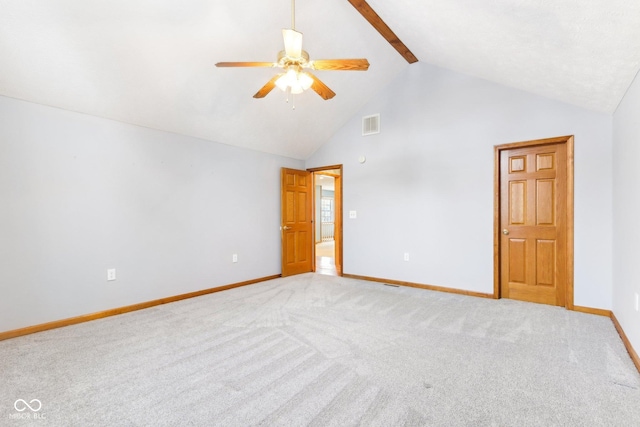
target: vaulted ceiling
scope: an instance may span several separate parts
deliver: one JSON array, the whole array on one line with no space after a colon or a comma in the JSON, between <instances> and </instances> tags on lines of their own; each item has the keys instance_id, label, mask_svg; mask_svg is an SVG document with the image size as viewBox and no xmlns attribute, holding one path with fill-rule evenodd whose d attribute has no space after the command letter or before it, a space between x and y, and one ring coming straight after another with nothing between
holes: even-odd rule
<instances>
[{"instance_id":1,"label":"vaulted ceiling","mask_svg":"<svg viewBox=\"0 0 640 427\"><path fill-rule=\"evenodd\" d=\"M421 62L411 65L371 26L347 0L296 0L296 29L304 34L303 48L315 59L367 58L371 64L368 71L315 71L316 75L338 94L327 102L311 91L294 97L295 110L282 91L275 90L262 100L251 97L277 72L269 68L216 68L214 64L221 61L274 61L283 46L281 28L291 28L291 0L94 0L2 0L0 7L0 95L199 138L302 159L307 158L373 96L408 67L428 63L611 115L640 68L640 0L393 0L368 0L369 4Z\"/></svg>"}]
</instances>

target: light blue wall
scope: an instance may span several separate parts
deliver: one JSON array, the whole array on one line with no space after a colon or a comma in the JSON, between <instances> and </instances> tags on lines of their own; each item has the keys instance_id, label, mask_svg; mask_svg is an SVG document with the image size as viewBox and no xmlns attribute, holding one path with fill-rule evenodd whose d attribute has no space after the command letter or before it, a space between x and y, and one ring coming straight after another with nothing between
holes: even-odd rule
<instances>
[{"instance_id":1,"label":"light blue wall","mask_svg":"<svg viewBox=\"0 0 640 427\"><path fill-rule=\"evenodd\" d=\"M490 293L492 289L493 145L570 134L576 136L575 304L614 310L636 346L640 348L637 314L628 310L630 294L637 286L637 245L627 237L640 211L636 176L632 167L637 148L639 85L637 81L615 116L616 220L616 282L612 288L613 118L428 65L415 63L364 107L336 135L306 162L251 151L0 97L0 327L4 331L149 300L279 273L280 269L279 167L302 168L344 164L344 272ZM366 137L360 135L362 115L381 113L382 134ZM106 268L116 267L119 280L106 283ZM348 220L348 210L357 210L358 219ZM239 253L239 264L231 264L231 253ZM411 262L402 261L403 252L411 253ZM367 156L366 164L357 163L360 155Z\"/></svg>"},{"instance_id":2,"label":"light blue wall","mask_svg":"<svg viewBox=\"0 0 640 427\"><path fill-rule=\"evenodd\" d=\"M613 160L614 168L613 181L614 187L613 198L613 264L614 268L613 311L634 348L640 353L640 312L634 310L635 294L640 294L640 150L640 76L636 78L614 115L614 139Z\"/></svg>"},{"instance_id":3,"label":"light blue wall","mask_svg":"<svg viewBox=\"0 0 640 427\"><path fill-rule=\"evenodd\" d=\"M328 142L306 162L307 168L343 163L344 233L344 273L422 283L486 293L493 292L493 215L494 145L575 134L575 305L611 309L612 300L612 116L593 112L422 63L412 65L362 109ZM381 113L381 134L361 137L361 116ZM348 219L349 210L357 211L357 219ZM410 262L403 262L403 252L410 253ZM367 157L364 165L357 162L360 156Z\"/></svg>"},{"instance_id":4,"label":"light blue wall","mask_svg":"<svg viewBox=\"0 0 640 427\"><path fill-rule=\"evenodd\" d=\"M304 162L135 126L6 98L0 98L0 331L4 331L280 273L280 167L303 168ZM117 281L106 282L106 268L117 268ZM230 263L234 252L240 257L237 264Z\"/></svg>"}]
</instances>

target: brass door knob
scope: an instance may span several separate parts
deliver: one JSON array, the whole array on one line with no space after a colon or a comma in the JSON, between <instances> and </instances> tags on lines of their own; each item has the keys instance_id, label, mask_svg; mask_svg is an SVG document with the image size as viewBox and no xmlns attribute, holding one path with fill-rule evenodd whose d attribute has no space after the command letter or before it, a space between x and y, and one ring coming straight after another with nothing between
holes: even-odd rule
<instances>
[{"instance_id":1,"label":"brass door knob","mask_svg":"<svg viewBox=\"0 0 640 427\"><path fill-rule=\"evenodd\" d=\"M505 235L509 235L509 230L507 229L503 229L502 233Z\"/></svg>"},{"instance_id":2,"label":"brass door knob","mask_svg":"<svg viewBox=\"0 0 640 427\"><path fill-rule=\"evenodd\" d=\"M287 226L283 226L282 229L284 230L288 230L292 228L288 226Z\"/></svg>"}]
</instances>

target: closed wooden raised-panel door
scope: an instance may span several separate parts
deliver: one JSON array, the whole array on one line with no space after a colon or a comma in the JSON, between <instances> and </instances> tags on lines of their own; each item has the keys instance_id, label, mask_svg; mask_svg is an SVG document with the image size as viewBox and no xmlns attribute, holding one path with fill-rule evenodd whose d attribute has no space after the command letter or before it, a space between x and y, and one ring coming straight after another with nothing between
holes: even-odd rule
<instances>
[{"instance_id":1,"label":"closed wooden raised-panel door","mask_svg":"<svg viewBox=\"0 0 640 427\"><path fill-rule=\"evenodd\" d=\"M282 225L282 275L287 276L313 271L312 246L312 186L311 173L306 171L283 168L281 173Z\"/></svg>"},{"instance_id":2,"label":"closed wooden raised-panel door","mask_svg":"<svg viewBox=\"0 0 640 427\"><path fill-rule=\"evenodd\" d=\"M501 231L500 246L500 292L503 297L547 304L565 306L565 285L567 281L567 225L566 212L567 197L566 144L551 144L546 145L500 150L500 227Z\"/></svg>"}]
</instances>

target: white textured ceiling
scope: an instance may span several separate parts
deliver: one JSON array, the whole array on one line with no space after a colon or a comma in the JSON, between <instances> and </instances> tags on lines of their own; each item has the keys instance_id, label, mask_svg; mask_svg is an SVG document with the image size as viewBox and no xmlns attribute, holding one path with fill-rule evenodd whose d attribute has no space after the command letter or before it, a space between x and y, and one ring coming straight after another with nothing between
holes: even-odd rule
<instances>
[{"instance_id":1,"label":"white textured ceiling","mask_svg":"<svg viewBox=\"0 0 640 427\"><path fill-rule=\"evenodd\" d=\"M338 94L327 102L311 91L295 97L295 111L278 89L259 101L251 96L275 74L273 69L215 68L218 61L274 61L282 48L281 29L290 27L291 0L0 0L0 94L33 102L214 141L302 159L307 158L379 90L409 66L346 0L296 0L296 28L304 34L303 48L315 59L367 58L371 64L367 72L317 71L316 75ZM429 63L598 111L612 114L640 67L640 0L368 0L370 4L421 61Z\"/></svg>"}]
</instances>

